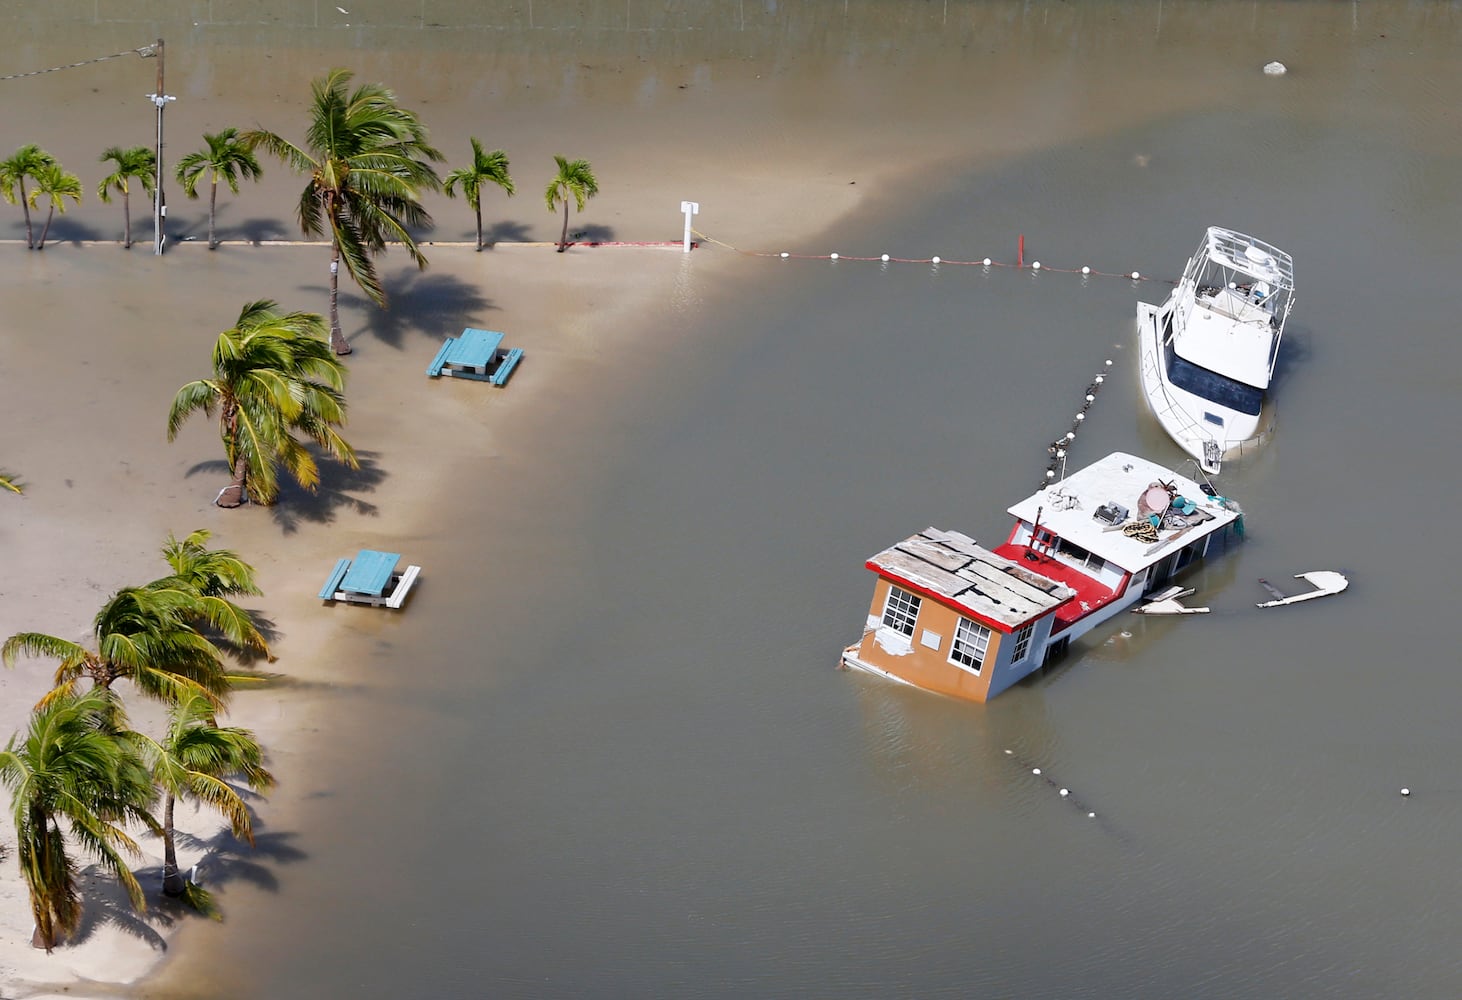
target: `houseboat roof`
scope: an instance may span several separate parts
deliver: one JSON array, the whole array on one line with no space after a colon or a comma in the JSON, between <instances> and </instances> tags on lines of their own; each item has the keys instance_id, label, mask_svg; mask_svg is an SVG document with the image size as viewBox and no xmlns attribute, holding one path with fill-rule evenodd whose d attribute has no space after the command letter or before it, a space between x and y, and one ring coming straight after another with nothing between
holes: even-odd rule
<instances>
[{"instance_id":1,"label":"houseboat roof","mask_svg":"<svg viewBox=\"0 0 1462 1000\"><path fill-rule=\"evenodd\" d=\"M900 581L986 621L1013 629L1070 600L1077 593L1071 588L1032 571L977 544L974 539L963 534L931 527L871 557L866 564L869 569Z\"/></svg>"},{"instance_id":2,"label":"houseboat roof","mask_svg":"<svg viewBox=\"0 0 1462 1000\"><path fill-rule=\"evenodd\" d=\"M1119 451L1083 468L1009 508L1009 513L1026 523L1038 526L1132 574L1156 563L1176 549L1179 539L1185 545L1222 529L1237 520L1242 513L1207 495L1198 483L1145 459ZM1164 530L1155 544L1125 535L1119 522L1098 517L1098 510L1112 504L1125 509L1129 521L1146 515L1140 498L1154 486L1173 486L1177 495L1192 503L1195 511L1191 525L1177 530Z\"/></svg>"}]
</instances>

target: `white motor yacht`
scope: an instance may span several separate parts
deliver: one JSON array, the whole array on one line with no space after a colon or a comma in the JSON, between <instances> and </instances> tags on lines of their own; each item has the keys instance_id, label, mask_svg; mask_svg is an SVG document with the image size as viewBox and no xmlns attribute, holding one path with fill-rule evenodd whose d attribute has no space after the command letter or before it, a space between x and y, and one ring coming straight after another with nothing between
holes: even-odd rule
<instances>
[{"instance_id":1,"label":"white motor yacht","mask_svg":"<svg viewBox=\"0 0 1462 1000\"><path fill-rule=\"evenodd\" d=\"M1210 474L1218 474L1222 461L1264 434L1273 418L1267 397L1285 324L1293 304L1294 278L1291 255L1247 235L1210 226L1173 292L1160 307L1139 302L1137 313L1142 387L1148 404L1164 430Z\"/></svg>"}]
</instances>

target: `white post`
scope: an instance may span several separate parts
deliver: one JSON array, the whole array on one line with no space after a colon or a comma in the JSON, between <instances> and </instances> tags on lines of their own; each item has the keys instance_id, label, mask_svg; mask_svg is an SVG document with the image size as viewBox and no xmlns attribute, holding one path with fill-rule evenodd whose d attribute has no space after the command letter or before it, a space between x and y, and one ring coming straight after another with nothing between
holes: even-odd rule
<instances>
[{"instance_id":1,"label":"white post","mask_svg":"<svg viewBox=\"0 0 1462 1000\"><path fill-rule=\"evenodd\" d=\"M699 213L699 204L691 201L682 201L681 210L684 214L683 253L689 253L691 249L692 217Z\"/></svg>"}]
</instances>

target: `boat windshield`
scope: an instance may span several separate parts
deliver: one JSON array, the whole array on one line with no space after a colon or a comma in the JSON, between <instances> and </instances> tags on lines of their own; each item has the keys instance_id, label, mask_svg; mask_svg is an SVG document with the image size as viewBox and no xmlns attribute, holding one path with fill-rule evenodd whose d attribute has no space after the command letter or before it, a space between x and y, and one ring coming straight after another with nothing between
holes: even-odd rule
<instances>
[{"instance_id":1,"label":"boat windshield","mask_svg":"<svg viewBox=\"0 0 1462 1000\"><path fill-rule=\"evenodd\" d=\"M1260 415L1264 395L1261 390L1185 360L1176 354L1169 340L1165 345L1166 362L1169 380L1177 387L1221 406L1252 416Z\"/></svg>"}]
</instances>

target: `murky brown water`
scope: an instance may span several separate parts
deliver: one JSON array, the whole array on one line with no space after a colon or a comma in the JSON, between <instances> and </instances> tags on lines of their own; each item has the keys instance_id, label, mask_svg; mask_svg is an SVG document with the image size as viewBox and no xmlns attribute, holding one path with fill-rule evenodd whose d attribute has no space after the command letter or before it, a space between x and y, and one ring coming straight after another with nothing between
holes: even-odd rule
<instances>
[{"instance_id":1,"label":"murky brown water","mask_svg":"<svg viewBox=\"0 0 1462 1000\"><path fill-rule=\"evenodd\" d=\"M746 259L728 289L706 291L687 306L694 341L669 348L634 397L571 428L549 462L573 462L592 504L586 517L562 517L550 501L516 515L523 537L555 540L532 584L494 574L492 554L426 539L434 592L359 659L373 686L315 762L298 829L272 831L261 877L227 885L229 923L185 932L173 964L147 996L1455 996L1462 990L1454 835L1462 816L1460 675L1448 622L1459 546L1439 516L1459 486L1452 455L1462 349L1455 334L1462 23L1449 4L1095 4L717 3L656 9L662 28L635 29L636 4L343 4L402 25L393 35L314 24L315 5L212 3L240 50L298 42L299 72L313 72L312 47L383 46L398 71L430 81L441 50L488 44L574 105L579 82L568 62L621 64L627 93L660 87L663 68L740 60L767 71L797 128L856 119L860 93L936 132L1072 120L1072 139L968 170L957 163L842 227L808 251L1008 259L1024 233L1029 259L1173 277L1207 224L1248 230L1294 254L1299 295L1284 355L1276 439L1220 481L1248 510L1248 541L1194 580L1216 613L1202 620L1115 622L1054 671L981 708L834 672L837 652L859 634L871 588L865 557L929 523L999 539L1006 505L1029 491L1103 358L1118 362L1077 447L1078 461L1120 448L1180 461L1142 409L1132 364L1133 306L1161 285L1026 271ZM1257 582L1320 567L1351 573L1347 595L1285 612L1256 612ZM84 3L65 29L115 40L120 29L88 20ZM1076 793L1092 820L1028 772L1035 764ZM1281 80L1258 72L1273 57L1292 67ZM409 34L421 20L464 27ZM251 27L264 9L289 26Z\"/></svg>"}]
</instances>

